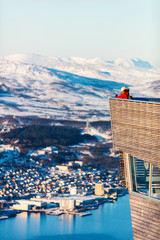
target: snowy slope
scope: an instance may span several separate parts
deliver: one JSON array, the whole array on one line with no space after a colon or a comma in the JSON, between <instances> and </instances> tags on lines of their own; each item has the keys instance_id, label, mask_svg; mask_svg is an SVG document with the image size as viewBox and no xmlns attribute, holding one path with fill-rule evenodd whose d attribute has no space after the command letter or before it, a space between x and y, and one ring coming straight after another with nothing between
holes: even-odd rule
<instances>
[{"instance_id":1,"label":"snowy slope","mask_svg":"<svg viewBox=\"0 0 160 240\"><path fill-rule=\"evenodd\" d=\"M125 86L130 88L131 95L136 96L160 97L160 73L160 68L153 68L150 64L139 59L132 59L128 60L118 59L113 62L108 62L97 58L95 59L86 59L75 57L65 58L46 57L34 54L35 55L16 55L0 58L0 115L12 115L29 116L27 115L46 117L52 117L56 119L72 119L76 120L85 119L105 120L109 115L108 97L119 93L120 87Z\"/></svg>"}]
</instances>

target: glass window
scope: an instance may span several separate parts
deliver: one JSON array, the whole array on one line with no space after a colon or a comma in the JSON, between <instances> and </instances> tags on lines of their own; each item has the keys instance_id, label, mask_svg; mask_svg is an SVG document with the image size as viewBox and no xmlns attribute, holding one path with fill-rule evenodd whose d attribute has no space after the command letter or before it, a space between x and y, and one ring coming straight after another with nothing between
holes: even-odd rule
<instances>
[{"instance_id":1,"label":"glass window","mask_svg":"<svg viewBox=\"0 0 160 240\"><path fill-rule=\"evenodd\" d=\"M132 191L138 192L138 193L146 195L153 198L160 199L160 169L140 159L138 159L132 156L130 156L130 165L131 177L131 181Z\"/></svg>"},{"instance_id":2,"label":"glass window","mask_svg":"<svg viewBox=\"0 0 160 240\"><path fill-rule=\"evenodd\" d=\"M160 169L157 167L153 166L152 175L152 186L151 195L152 197L160 199Z\"/></svg>"},{"instance_id":3,"label":"glass window","mask_svg":"<svg viewBox=\"0 0 160 240\"><path fill-rule=\"evenodd\" d=\"M130 156L131 175L132 176L131 181L132 179L132 190L149 196L149 179L150 165L142 160L136 158L132 156Z\"/></svg>"}]
</instances>

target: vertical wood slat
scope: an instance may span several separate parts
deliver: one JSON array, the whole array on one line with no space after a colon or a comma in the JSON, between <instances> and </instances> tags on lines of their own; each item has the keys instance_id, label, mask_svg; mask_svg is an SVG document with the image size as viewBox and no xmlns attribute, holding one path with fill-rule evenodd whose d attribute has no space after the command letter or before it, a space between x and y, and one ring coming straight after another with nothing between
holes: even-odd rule
<instances>
[{"instance_id":1,"label":"vertical wood slat","mask_svg":"<svg viewBox=\"0 0 160 240\"><path fill-rule=\"evenodd\" d=\"M129 179L129 172L127 154L123 152L124 162L126 170L128 185L130 200L130 207L131 211L132 225L134 240L159 240L160 238L160 201L151 199L152 198L145 197L139 194L135 193L131 191L131 185Z\"/></svg>"},{"instance_id":2,"label":"vertical wood slat","mask_svg":"<svg viewBox=\"0 0 160 240\"><path fill-rule=\"evenodd\" d=\"M134 239L144 239L142 240L151 239L156 240L160 239L160 203L154 201L150 199L146 199L139 196L137 196L133 193L130 193L130 203L132 222L132 227L133 231Z\"/></svg>"},{"instance_id":3,"label":"vertical wood slat","mask_svg":"<svg viewBox=\"0 0 160 240\"><path fill-rule=\"evenodd\" d=\"M120 159L120 176L121 174L120 178L121 177L123 189L126 189L127 187L127 182L126 178L127 180L127 175L126 171L125 162L123 154L124 153L120 151L119 157Z\"/></svg>"},{"instance_id":4,"label":"vertical wood slat","mask_svg":"<svg viewBox=\"0 0 160 240\"><path fill-rule=\"evenodd\" d=\"M134 156L152 164L160 168L160 103L155 103L141 102L133 101L135 100L130 101L118 99L110 99L109 101L110 103L111 119L113 138L114 146L120 149L121 151L126 152Z\"/></svg>"},{"instance_id":5,"label":"vertical wood slat","mask_svg":"<svg viewBox=\"0 0 160 240\"><path fill-rule=\"evenodd\" d=\"M121 152L123 152L124 165L124 169L126 176L126 182L128 186L130 197L130 204L132 221L132 225L134 240L160 240L160 201L151 199L136 193L132 192L131 181L129 172L128 153L140 159L152 164L160 168L160 103L141 102L115 99L110 99L111 122L112 126L113 140L115 147L120 149Z\"/></svg>"}]
</instances>

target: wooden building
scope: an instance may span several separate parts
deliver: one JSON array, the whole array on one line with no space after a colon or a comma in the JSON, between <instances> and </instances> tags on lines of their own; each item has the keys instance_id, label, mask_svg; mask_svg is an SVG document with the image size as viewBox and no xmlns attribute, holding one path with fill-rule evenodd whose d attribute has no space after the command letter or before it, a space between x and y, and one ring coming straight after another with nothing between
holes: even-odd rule
<instances>
[{"instance_id":1,"label":"wooden building","mask_svg":"<svg viewBox=\"0 0 160 240\"><path fill-rule=\"evenodd\" d=\"M160 99L138 99L128 100L116 98L109 98L110 106L112 130L114 147L119 149L120 153L121 172L123 181L123 186L129 189L130 206L131 212L133 234L134 240L156 240L160 239Z\"/></svg>"}]
</instances>

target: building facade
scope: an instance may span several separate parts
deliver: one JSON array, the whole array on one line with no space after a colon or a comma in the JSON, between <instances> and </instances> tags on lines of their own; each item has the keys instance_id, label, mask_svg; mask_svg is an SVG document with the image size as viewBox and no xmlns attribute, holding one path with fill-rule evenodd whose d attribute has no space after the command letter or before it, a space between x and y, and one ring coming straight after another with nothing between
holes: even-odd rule
<instances>
[{"instance_id":1,"label":"building facade","mask_svg":"<svg viewBox=\"0 0 160 240\"><path fill-rule=\"evenodd\" d=\"M112 130L114 147L120 150L120 158L121 172L124 188L128 188L129 192L132 225L134 240L155 240L160 239L160 99L138 99L128 100L113 98L109 98L110 105Z\"/></svg>"},{"instance_id":2,"label":"building facade","mask_svg":"<svg viewBox=\"0 0 160 240\"><path fill-rule=\"evenodd\" d=\"M95 186L95 195L102 196L104 195L104 184L102 183L96 183Z\"/></svg>"}]
</instances>

